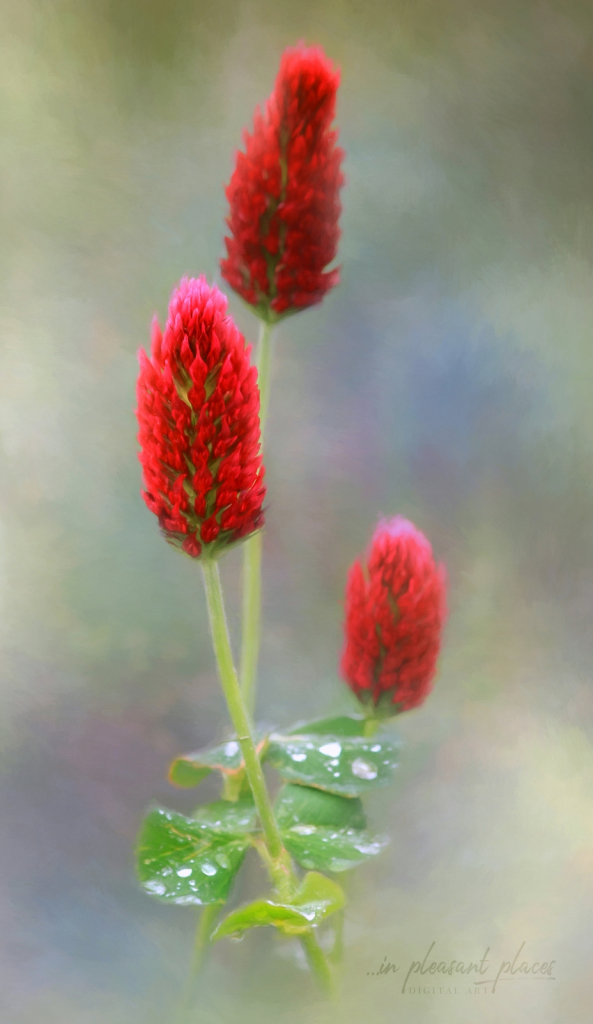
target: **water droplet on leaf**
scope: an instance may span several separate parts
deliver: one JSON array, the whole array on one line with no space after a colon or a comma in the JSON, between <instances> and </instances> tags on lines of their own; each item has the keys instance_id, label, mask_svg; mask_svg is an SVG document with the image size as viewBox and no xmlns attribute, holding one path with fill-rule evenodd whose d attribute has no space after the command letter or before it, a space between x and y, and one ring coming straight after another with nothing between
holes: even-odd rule
<instances>
[{"instance_id":1,"label":"water droplet on leaf","mask_svg":"<svg viewBox=\"0 0 593 1024\"><path fill-rule=\"evenodd\" d=\"M149 892L158 895L163 895L166 891L166 886L161 883L157 881L150 881L145 883L144 888Z\"/></svg>"},{"instance_id":2,"label":"water droplet on leaf","mask_svg":"<svg viewBox=\"0 0 593 1024\"><path fill-rule=\"evenodd\" d=\"M341 754L341 747L340 743L336 742L332 742L325 744L319 748L319 752L329 757L336 758Z\"/></svg>"},{"instance_id":3,"label":"water droplet on leaf","mask_svg":"<svg viewBox=\"0 0 593 1024\"><path fill-rule=\"evenodd\" d=\"M376 778L378 773L376 767L362 758L356 758L351 765L351 772L357 777L363 780L371 780Z\"/></svg>"}]
</instances>

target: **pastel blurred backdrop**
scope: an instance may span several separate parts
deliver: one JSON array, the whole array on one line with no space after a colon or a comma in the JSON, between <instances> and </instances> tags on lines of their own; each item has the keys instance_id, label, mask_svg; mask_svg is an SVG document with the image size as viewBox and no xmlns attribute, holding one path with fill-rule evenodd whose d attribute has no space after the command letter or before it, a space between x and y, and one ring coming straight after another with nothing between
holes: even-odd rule
<instances>
[{"instance_id":1,"label":"pastel blurred backdrop","mask_svg":"<svg viewBox=\"0 0 593 1024\"><path fill-rule=\"evenodd\" d=\"M349 895L343 992L339 1005L327 1008L287 947L281 956L267 931L215 948L196 1009L196 1022L468 1024L590 1022L593 1002L593 691L593 348L593 7L575 0L280 0L53 0L3 0L0 9L0 175L1 689L0 1016L8 1024L173 1024L176 991L185 979L196 912L153 903L134 883L132 845L144 808L152 799L188 811L198 795L171 789L164 776L172 756L224 735L226 717L216 681L199 572L164 543L140 497L134 414L137 348L146 343L154 311L164 320L169 293L182 273L219 277L226 183L243 128L271 88L282 48L300 39L321 44L342 69L338 119L346 151L341 284L319 308L285 321L277 332L268 450L269 513L265 542L265 621L258 711L276 724L350 706L337 673L344 577L380 515L405 514L429 535L450 573L450 614L438 682L426 705L398 721L405 744L397 785L372 798L372 817L385 816L392 843L382 857L345 880ZM373 977L384 958L403 966L422 956L432 941L441 959L512 958L523 941L530 961L556 960L555 982L515 981L490 994L401 994L401 976ZM222 564L234 630L238 625L240 558L235 552ZM256 321L234 296L231 306L245 334L255 339ZM264 879L251 862L235 899L257 891Z\"/></svg>"}]
</instances>

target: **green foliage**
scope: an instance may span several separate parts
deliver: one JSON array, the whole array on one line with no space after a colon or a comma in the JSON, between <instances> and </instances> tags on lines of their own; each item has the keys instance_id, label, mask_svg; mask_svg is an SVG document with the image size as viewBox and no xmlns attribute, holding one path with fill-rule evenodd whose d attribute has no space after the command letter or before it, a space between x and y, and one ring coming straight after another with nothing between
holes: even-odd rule
<instances>
[{"instance_id":1,"label":"green foliage","mask_svg":"<svg viewBox=\"0 0 593 1024\"><path fill-rule=\"evenodd\" d=\"M381 852L387 841L367 831L365 815L359 795L390 780L397 764L398 742L390 736L363 736L366 718L354 715L331 717L292 727L286 734L258 735L258 752L287 780L276 800L275 813L286 850L300 866L309 871L298 894L289 903L261 899L232 913L217 929L216 938L258 926L272 925L286 934L301 934L343 904L343 895L335 883L317 872L338 872L353 868ZM227 777L227 791L240 798L221 800L197 808L192 818L159 807L150 811L143 824L137 847L137 873L144 890L159 899L180 904L224 903L249 845L260 835L254 801L246 789L244 760L237 739L231 739L214 747L177 758L171 766L170 780L180 786L194 786L215 769Z\"/></svg>"},{"instance_id":2,"label":"green foliage","mask_svg":"<svg viewBox=\"0 0 593 1024\"><path fill-rule=\"evenodd\" d=\"M365 831L366 821L360 798L348 798L305 786L288 784L281 790L275 805L276 818L281 829L283 842L290 855L304 868L337 872L353 868L381 852L387 841L371 835Z\"/></svg>"},{"instance_id":3,"label":"green foliage","mask_svg":"<svg viewBox=\"0 0 593 1024\"><path fill-rule=\"evenodd\" d=\"M251 796L234 801L222 800L198 807L194 814L193 818L202 825L206 825L214 831L225 833L234 833L253 832L256 827L257 814L253 800Z\"/></svg>"},{"instance_id":4,"label":"green foliage","mask_svg":"<svg viewBox=\"0 0 593 1024\"><path fill-rule=\"evenodd\" d=\"M176 786L184 788L191 788L198 785L202 780L214 770L218 770L223 774L237 779L244 774L244 761L240 746L236 738L232 738L214 747L193 753L181 755L172 762L169 771L169 781ZM260 735L256 747L257 751L261 754L265 747L266 738Z\"/></svg>"},{"instance_id":5,"label":"green foliage","mask_svg":"<svg viewBox=\"0 0 593 1024\"><path fill-rule=\"evenodd\" d=\"M366 828L366 819L360 798L348 798L303 785L288 784L282 787L275 803L275 814L280 828L287 828L301 824L326 826L330 828L343 829L347 828L362 829Z\"/></svg>"},{"instance_id":6,"label":"green foliage","mask_svg":"<svg viewBox=\"0 0 593 1024\"><path fill-rule=\"evenodd\" d=\"M248 835L229 831L225 826L224 814L219 816L223 824L215 827L163 808L154 808L146 815L138 839L136 854L137 875L142 886L147 893L165 902L189 905L207 904L226 901L235 876L241 864L250 841Z\"/></svg>"},{"instance_id":7,"label":"green foliage","mask_svg":"<svg viewBox=\"0 0 593 1024\"><path fill-rule=\"evenodd\" d=\"M361 715L349 715L324 718L310 722L298 723L287 731L287 735L302 734L315 734L341 736L363 736L367 719Z\"/></svg>"},{"instance_id":8,"label":"green foliage","mask_svg":"<svg viewBox=\"0 0 593 1024\"><path fill-rule=\"evenodd\" d=\"M298 824L282 832L283 843L293 858L304 868L338 872L351 869L382 852L387 843L386 839L372 835L365 831L353 829L339 830L321 826Z\"/></svg>"},{"instance_id":9,"label":"green foliage","mask_svg":"<svg viewBox=\"0 0 593 1024\"><path fill-rule=\"evenodd\" d=\"M310 733L305 735L299 733L286 735L272 734L266 754L267 761L279 771L284 779L348 797L360 796L375 786L387 784L392 778L398 762L399 742L392 737L386 735L370 737Z\"/></svg>"},{"instance_id":10,"label":"green foliage","mask_svg":"<svg viewBox=\"0 0 593 1024\"><path fill-rule=\"evenodd\" d=\"M301 886L294 898L288 903L281 903L269 900L257 900L233 912L217 927L212 936L212 941L231 935L241 934L249 928L273 925L285 935L296 935L303 934L343 907L345 900L344 893L337 883L316 872L309 872L305 877Z\"/></svg>"}]
</instances>

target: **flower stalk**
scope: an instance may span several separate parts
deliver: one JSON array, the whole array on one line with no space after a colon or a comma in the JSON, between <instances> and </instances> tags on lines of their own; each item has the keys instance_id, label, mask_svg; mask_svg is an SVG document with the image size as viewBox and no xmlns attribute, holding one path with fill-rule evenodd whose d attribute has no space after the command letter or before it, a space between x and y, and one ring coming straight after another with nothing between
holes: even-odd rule
<instances>
[{"instance_id":1,"label":"flower stalk","mask_svg":"<svg viewBox=\"0 0 593 1024\"><path fill-rule=\"evenodd\" d=\"M263 536L260 530L248 538L244 544L243 567L242 638L240 670L240 678L244 701L249 713L252 717L255 711L257 666L259 654L261 634L261 575ZM260 454L263 454L263 439L269 404L271 371L272 325L265 321L261 321L256 360L260 398L260 421L261 441Z\"/></svg>"},{"instance_id":2,"label":"flower stalk","mask_svg":"<svg viewBox=\"0 0 593 1024\"><path fill-rule=\"evenodd\" d=\"M245 762L246 773L260 820L266 844L274 870L283 870L281 864L283 852L282 840L274 816L262 769L253 738L248 714L235 671L224 607L219 570L216 561L204 557L201 562L205 587L212 638L221 683L229 712Z\"/></svg>"},{"instance_id":3,"label":"flower stalk","mask_svg":"<svg viewBox=\"0 0 593 1024\"><path fill-rule=\"evenodd\" d=\"M229 712L245 762L246 773L262 828L266 851L266 861L274 884L281 899L290 900L297 890L298 882L289 856L284 848L271 803L252 733L250 721L234 667L218 566L215 560L203 558L201 562L205 587L212 638L221 683ZM325 956L312 930L300 937L309 965L321 988L327 994L333 993L333 978Z\"/></svg>"}]
</instances>

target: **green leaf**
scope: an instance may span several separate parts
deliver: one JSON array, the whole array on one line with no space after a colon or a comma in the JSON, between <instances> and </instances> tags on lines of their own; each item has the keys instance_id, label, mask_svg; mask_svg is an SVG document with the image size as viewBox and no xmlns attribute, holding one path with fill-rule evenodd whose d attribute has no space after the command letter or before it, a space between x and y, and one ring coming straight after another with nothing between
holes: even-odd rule
<instances>
[{"instance_id":1,"label":"green leaf","mask_svg":"<svg viewBox=\"0 0 593 1024\"><path fill-rule=\"evenodd\" d=\"M193 760L198 755L183 755L174 760L170 766L168 774L168 779L170 783L181 788L191 788L197 785L211 773L212 769Z\"/></svg>"},{"instance_id":2,"label":"green leaf","mask_svg":"<svg viewBox=\"0 0 593 1024\"><path fill-rule=\"evenodd\" d=\"M315 734L341 736L362 736L367 719L361 715L342 716L329 717L311 722L299 723L287 730L287 735L302 734Z\"/></svg>"},{"instance_id":3,"label":"green leaf","mask_svg":"<svg viewBox=\"0 0 593 1024\"><path fill-rule=\"evenodd\" d=\"M366 831L353 829L338 830L321 826L298 824L282 831L282 837L284 845L293 858L304 868L336 872L352 869L382 852L388 842L385 838L372 835Z\"/></svg>"},{"instance_id":4,"label":"green leaf","mask_svg":"<svg viewBox=\"0 0 593 1024\"><path fill-rule=\"evenodd\" d=\"M232 738L214 747L193 753L181 755L174 760L170 767L168 777L170 782L174 785L185 788L190 788L196 786L209 774L215 769L226 775L235 776L244 771L244 761L240 746L236 738ZM265 748L266 737L259 736L256 748L260 754Z\"/></svg>"},{"instance_id":5,"label":"green leaf","mask_svg":"<svg viewBox=\"0 0 593 1024\"><path fill-rule=\"evenodd\" d=\"M146 815L138 839L136 854L137 875L142 886L146 892L165 902L196 905L223 902L227 899L235 875L240 867L249 843L248 836L216 829L200 822L164 808L154 808Z\"/></svg>"},{"instance_id":6,"label":"green leaf","mask_svg":"<svg viewBox=\"0 0 593 1024\"><path fill-rule=\"evenodd\" d=\"M222 921L212 934L212 942L226 936L240 934L249 928L265 926L274 926L286 935L298 935L321 923L327 917L343 907L345 900L344 893L337 883L315 872L311 872L306 875L298 892L290 903L280 903L269 900L257 900L233 912Z\"/></svg>"},{"instance_id":7,"label":"green leaf","mask_svg":"<svg viewBox=\"0 0 593 1024\"><path fill-rule=\"evenodd\" d=\"M343 907L345 903L345 895L341 887L338 883L315 871L309 871L305 876L298 892L292 903L302 908L315 908L315 924L319 924L323 920Z\"/></svg>"},{"instance_id":8,"label":"green leaf","mask_svg":"<svg viewBox=\"0 0 593 1024\"><path fill-rule=\"evenodd\" d=\"M252 798L246 798L235 801L219 800L207 805L200 806L194 813L193 818L201 824L207 826L214 831L221 833L232 833L251 832L255 830L257 815L254 803Z\"/></svg>"},{"instance_id":9,"label":"green leaf","mask_svg":"<svg viewBox=\"0 0 593 1024\"><path fill-rule=\"evenodd\" d=\"M390 736L358 737L308 734L288 735L273 734L270 738L266 759L286 780L317 788L348 797L360 796L376 785L385 785L392 779L398 760L399 742Z\"/></svg>"},{"instance_id":10,"label":"green leaf","mask_svg":"<svg viewBox=\"0 0 593 1024\"><path fill-rule=\"evenodd\" d=\"M311 911L311 921L303 910L287 904L280 904L267 900L257 900L233 912L224 919L214 931L211 937L211 941L216 941L226 936L238 936L250 928L265 926L274 926L285 934L292 935L300 934L307 931L311 927L315 914Z\"/></svg>"},{"instance_id":11,"label":"green leaf","mask_svg":"<svg viewBox=\"0 0 593 1024\"><path fill-rule=\"evenodd\" d=\"M363 829L367 826L362 804L359 798L348 798L303 785L288 784L281 789L275 804L275 813L280 828L287 828L299 824L308 824L325 826L329 828L340 829L350 828Z\"/></svg>"}]
</instances>

